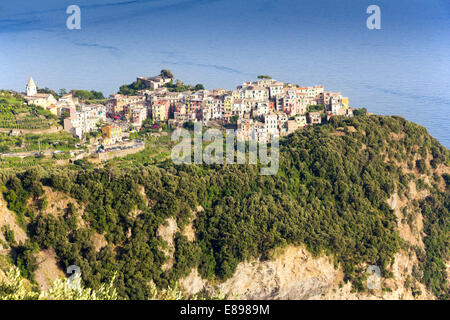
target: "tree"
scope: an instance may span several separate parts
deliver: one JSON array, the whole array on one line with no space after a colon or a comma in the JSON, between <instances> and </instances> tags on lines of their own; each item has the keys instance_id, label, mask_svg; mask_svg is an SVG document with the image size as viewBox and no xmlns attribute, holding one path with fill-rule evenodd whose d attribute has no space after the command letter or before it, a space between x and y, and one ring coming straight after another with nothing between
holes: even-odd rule
<instances>
[{"instance_id":1,"label":"tree","mask_svg":"<svg viewBox=\"0 0 450 320\"><path fill-rule=\"evenodd\" d=\"M83 100L86 100L91 98L91 93L89 91L85 90L73 90L73 96L79 98Z\"/></svg>"},{"instance_id":2,"label":"tree","mask_svg":"<svg viewBox=\"0 0 450 320\"><path fill-rule=\"evenodd\" d=\"M311 105L307 107L307 112L314 112L323 111L324 109L325 108L321 105L319 104L317 105Z\"/></svg>"},{"instance_id":3,"label":"tree","mask_svg":"<svg viewBox=\"0 0 450 320\"><path fill-rule=\"evenodd\" d=\"M93 99L100 100L105 99L105 98L102 92L97 91L93 90L91 90L91 94L93 98Z\"/></svg>"},{"instance_id":4,"label":"tree","mask_svg":"<svg viewBox=\"0 0 450 320\"><path fill-rule=\"evenodd\" d=\"M51 94L56 98L54 99L58 99L59 96L58 96L57 92L53 90L48 88L49 87L44 87L46 88L41 89L43 88L38 88L37 91L38 93L42 93Z\"/></svg>"},{"instance_id":5,"label":"tree","mask_svg":"<svg viewBox=\"0 0 450 320\"><path fill-rule=\"evenodd\" d=\"M203 84L198 84L193 88L196 90L205 90L205 88Z\"/></svg>"},{"instance_id":6,"label":"tree","mask_svg":"<svg viewBox=\"0 0 450 320\"><path fill-rule=\"evenodd\" d=\"M55 280L52 284L50 288L45 291L36 291L32 288L26 285L25 281L18 268L11 268L6 274L6 276L0 284L0 300L117 300L118 298L117 290L114 288L113 284L115 280L115 276L108 282L103 283L95 290L83 286L75 287L72 282L74 280L68 278Z\"/></svg>"},{"instance_id":7,"label":"tree","mask_svg":"<svg viewBox=\"0 0 450 320\"><path fill-rule=\"evenodd\" d=\"M64 119L70 117L70 113L68 111L64 111L61 113L61 117Z\"/></svg>"},{"instance_id":8,"label":"tree","mask_svg":"<svg viewBox=\"0 0 450 320\"><path fill-rule=\"evenodd\" d=\"M10 151L9 147L6 145L0 145L0 153L6 153Z\"/></svg>"},{"instance_id":9,"label":"tree","mask_svg":"<svg viewBox=\"0 0 450 320\"><path fill-rule=\"evenodd\" d=\"M59 96L61 97L67 94L67 90L64 88L63 88L59 90Z\"/></svg>"},{"instance_id":10,"label":"tree","mask_svg":"<svg viewBox=\"0 0 450 320\"><path fill-rule=\"evenodd\" d=\"M164 78L168 78L172 79L174 78L173 74L170 70L166 69L162 69L160 73L160 76Z\"/></svg>"},{"instance_id":11,"label":"tree","mask_svg":"<svg viewBox=\"0 0 450 320\"><path fill-rule=\"evenodd\" d=\"M234 124L236 124L239 119L239 115L234 115L230 118L230 122Z\"/></svg>"},{"instance_id":12,"label":"tree","mask_svg":"<svg viewBox=\"0 0 450 320\"><path fill-rule=\"evenodd\" d=\"M272 79L272 77L267 75L260 75L256 78L261 79Z\"/></svg>"},{"instance_id":13,"label":"tree","mask_svg":"<svg viewBox=\"0 0 450 320\"><path fill-rule=\"evenodd\" d=\"M427 168L424 160L422 159L418 159L420 160L416 160L416 167L420 174L424 174L425 173Z\"/></svg>"},{"instance_id":14,"label":"tree","mask_svg":"<svg viewBox=\"0 0 450 320\"><path fill-rule=\"evenodd\" d=\"M183 125L183 128L190 130L193 130L194 128L194 122L190 121L187 121L189 122L185 122Z\"/></svg>"},{"instance_id":15,"label":"tree","mask_svg":"<svg viewBox=\"0 0 450 320\"><path fill-rule=\"evenodd\" d=\"M81 98L79 99L86 100L100 100L104 99L104 97L103 93L93 90L90 91L86 90L73 90L74 94L73 92L74 97Z\"/></svg>"},{"instance_id":16,"label":"tree","mask_svg":"<svg viewBox=\"0 0 450 320\"><path fill-rule=\"evenodd\" d=\"M136 95L137 93L137 91L146 89L146 84L139 79L128 85L122 85L119 90L119 93L125 95Z\"/></svg>"},{"instance_id":17,"label":"tree","mask_svg":"<svg viewBox=\"0 0 450 320\"><path fill-rule=\"evenodd\" d=\"M361 108L353 110L354 117L355 116L362 116L367 114L367 109L365 108Z\"/></svg>"}]
</instances>

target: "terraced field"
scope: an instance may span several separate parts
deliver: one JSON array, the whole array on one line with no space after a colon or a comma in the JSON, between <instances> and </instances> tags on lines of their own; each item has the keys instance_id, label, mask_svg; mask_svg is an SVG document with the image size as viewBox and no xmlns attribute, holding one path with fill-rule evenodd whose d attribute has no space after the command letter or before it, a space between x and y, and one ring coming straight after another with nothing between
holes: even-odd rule
<instances>
[{"instance_id":1,"label":"terraced field","mask_svg":"<svg viewBox=\"0 0 450 320\"><path fill-rule=\"evenodd\" d=\"M17 129L47 129L56 124L56 117L47 110L37 106L31 105L27 105L21 94L4 91L0 91L0 128Z\"/></svg>"}]
</instances>

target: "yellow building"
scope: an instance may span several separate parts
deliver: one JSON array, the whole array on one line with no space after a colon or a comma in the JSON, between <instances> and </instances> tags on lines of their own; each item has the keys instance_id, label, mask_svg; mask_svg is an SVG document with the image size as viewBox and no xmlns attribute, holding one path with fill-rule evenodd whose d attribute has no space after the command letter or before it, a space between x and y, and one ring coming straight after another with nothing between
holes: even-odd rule
<instances>
[{"instance_id":1,"label":"yellow building","mask_svg":"<svg viewBox=\"0 0 450 320\"><path fill-rule=\"evenodd\" d=\"M185 97L185 102L184 102L188 111L190 111L191 110L193 106L192 101L192 97L189 95ZM160 120L163 121L165 120Z\"/></svg>"},{"instance_id":2,"label":"yellow building","mask_svg":"<svg viewBox=\"0 0 450 320\"><path fill-rule=\"evenodd\" d=\"M232 104L232 97L230 96L226 96L224 100L224 109L225 113L227 113L231 112L232 108L231 106Z\"/></svg>"},{"instance_id":3,"label":"yellow building","mask_svg":"<svg viewBox=\"0 0 450 320\"><path fill-rule=\"evenodd\" d=\"M59 107L53 104L51 105L46 107L46 109L56 116L58 115Z\"/></svg>"},{"instance_id":4,"label":"yellow building","mask_svg":"<svg viewBox=\"0 0 450 320\"><path fill-rule=\"evenodd\" d=\"M302 115L299 115L295 117L295 121L296 121L298 129L299 128L301 128L307 125L307 120L306 116Z\"/></svg>"},{"instance_id":5,"label":"yellow building","mask_svg":"<svg viewBox=\"0 0 450 320\"><path fill-rule=\"evenodd\" d=\"M346 107L346 109L349 109L349 98L347 97L343 97L342 100L342 105L343 103Z\"/></svg>"},{"instance_id":6,"label":"yellow building","mask_svg":"<svg viewBox=\"0 0 450 320\"><path fill-rule=\"evenodd\" d=\"M28 104L33 104L45 108L49 107L49 106L57 103L57 101L52 94L38 93L32 96L27 96L25 97L28 102Z\"/></svg>"},{"instance_id":7,"label":"yellow building","mask_svg":"<svg viewBox=\"0 0 450 320\"><path fill-rule=\"evenodd\" d=\"M155 121L166 121L168 117L168 107L166 103L154 103L152 106L152 119Z\"/></svg>"},{"instance_id":8,"label":"yellow building","mask_svg":"<svg viewBox=\"0 0 450 320\"><path fill-rule=\"evenodd\" d=\"M103 144L106 145L113 144L121 140L122 136L122 131L121 127L117 127L112 125L109 125L102 128Z\"/></svg>"}]
</instances>

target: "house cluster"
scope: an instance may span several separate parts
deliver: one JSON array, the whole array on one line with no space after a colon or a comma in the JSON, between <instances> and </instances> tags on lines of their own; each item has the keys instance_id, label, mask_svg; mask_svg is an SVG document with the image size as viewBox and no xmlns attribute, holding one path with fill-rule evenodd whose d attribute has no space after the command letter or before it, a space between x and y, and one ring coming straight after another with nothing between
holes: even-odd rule
<instances>
[{"instance_id":1,"label":"house cluster","mask_svg":"<svg viewBox=\"0 0 450 320\"><path fill-rule=\"evenodd\" d=\"M76 137L83 138L88 133L102 129L103 139L103 144L111 144L116 142L121 139L122 133L122 128L117 128L113 126L108 126L106 112L106 106L99 104L83 104L78 98L73 96L73 93L69 93L56 100L53 94L37 93L37 87L32 78L30 76L26 89L26 94L25 99L31 104L38 105L49 111L53 114L64 118L64 130L71 133Z\"/></svg>"},{"instance_id":2,"label":"house cluster","mask_svg":"<svg viewBox=\"0 0 450 320\"><path fill-rule=\"evenodd\" d=\"M98 131L102 124L106 124L106 107L102 105L86 105L82 104L77 107L70 108L68 116L64 120L64 130L69 132L78 137L81 138L86 134L94 131Z\"/></svg>"},{"instance_id":3,"label":"house cluster","mask_svg":"<svg viewBox=\"0 0 450 320\"><path fill-rule=\"evenodd\" d=\"M146 78L140 77L136 78L147 85L147 89L141 90L134 96L129 96L117 94L111 96L107 105L107 113L110 117L126 119L134 126L139 127L148 116L155 122L163 122L172 127L178 127L189 121L201 121L206 125L213 120L225 124L237 124L237 133L246 139L256 139L261 140L268 139L271 134L286 135L306 125L321 124L323 117L329 118L336 115L351 116L353 111L349 108L349 99L338 92L326 92L322 86L303 87L266 78L253 82L245 82L234 90L217 89L180 92L171 92L164 85L171 80L160 77ZM318 112L308 112L308 106L321 105Z\"/></svg>"},{"instance_id":4,"label":"house cluster","mask_svg":"<svg viewBox=\"0 0 450 320\"><path fill-rule=\"evenodd\" d=\"M337 115L352 116L352 110L349 106L349 99L338 92L326 92L323 86L314 86L308 87L277 81L268 77L264 77L255 82L245 82L234 90L219 89L178 92L172 92L165 85L174 79L158 76L154 77L138 77L137 79L147 87L134 95L112 94L105 105L86 105L82 103L70 93L62 97L57 101L49 95L37 94L35 85L31 77L27 87L27 99L42 106L56 115L65 115L64 129L82 138L83 134L99 129L99 124L109 124L110 128L103 130L104 140L112 143L118 139L118 132L124 132L116 123L121 123L139 129L148 118L157 123L166 123L171 127L178 127L187 122L201 122L206 125L213 121L226 125L233 124L237 127L237 134L246 139L267 140L272 135L287 135L300 128L310 125L319 124L324 120Z\"/></svg>"}]
</instances>

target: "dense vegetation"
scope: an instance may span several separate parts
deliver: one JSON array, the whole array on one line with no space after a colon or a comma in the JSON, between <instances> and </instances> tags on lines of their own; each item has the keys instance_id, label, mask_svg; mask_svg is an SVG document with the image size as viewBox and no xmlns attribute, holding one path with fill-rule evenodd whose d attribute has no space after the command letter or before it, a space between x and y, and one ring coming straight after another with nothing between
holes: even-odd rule
<instances>
[{"instance_id":1,"label":"dense vegetation","mask_svg":"<svg viewBox=\"0 0 450 320\"><path fill-rule=\"evenodd\" d=\"M146 89L146 86L144 82L139 79L137 79L137 80L128 85L122 85L119 89L119 94L128 95L137 95L138 91Z\"/></svg>"},{"instance_id":2,"label":"dense vegetation","mask_svg":"<svg viewBox=\"0 0 450 320\"><path fill-rule=\"evenodd\" d=\"M75 279L59 279L53 282L50 288L44 291L40 291L27 284L20 271L16 268L12 268L7 272L5 281L0 282L0 300L117 300L117 293L113 286L113 281L100 285L98 289L94 290L83 287L79 277ZM159 293L157 290L155 293Z\"/></svg>"},{"instance_id":3,"label":"dense vegetation","mask_svg":"<svg viewBox=\"0 0 450 320\"><path fill-rule=\"evenodd\" d=\"M185 84L179 80L174 81L176 82L171 81L164 86L171 92L182 92L192 90L190 91L199 90L203 90L205 89L202 84L198 84L194 86ZM143 81L139 79L128 85L122 85L119 90L119 94L130 95L136 95L140 89L141 90L148 89Z\"/></svg>"},{"instance_id":4,"label":"dense vegetation","mask_svg":"<svg viewBox=\"0 0 450 320\"><path fill-rule=\"evenodd\" d=\"M75 90L75 89L70 91L73 95L75 97L85 101L101 101L105 99L105 98L102 92L97 91L93 90ZM54 90L46 87L44 88L38 88L38 93L44 93L51 94L56 98L54 99L58 99L60 98L68 93L66 89L61 89L57 92Z\"/></svg>"},{"instance_id":5,"label":"dense vegetation","mask_svg":"<svg viewBox=\"0 0 450 320\"><path fill-rule=\"evenodd\" d=\"M324 112L324 106L323 106L319 104L320 105L311 105L307 107L307 112Z\"/></svg>"},{"instance_id":6,"label":"dense vegetation","mask_svg":"<svg viewBox=\"0 0 450 320\"><path fill-rule=\"evenodd\" d=\"M174 77L172 71L165 69L160 71L160 76L167 79L172 79L169 83L165 84L165 87L171 92L180 92L191 91L204 90L205 88L203 84L198 84L194 86L185 84L179 80L173 81ZM127 85L122 85L119 89L119 94L130 95L137 95L138 91L141 90L148 89L144 82L139 79Z\"/></svg>"},{"instance_id":7,"label":"dense vegetation","mask_svg":"<svg viewBox=\"0 0 450 320\"><path fill-rule=\"evenodd\" d=\"M449 246L450 242L450 196L449 192L450 184L450 176L446 175L446 188L447 192L443 193L435 189L433 193L424 200L420 202L420 206L421 212L425 220L424 231L427 236L423 239L426 247L425 255L422 261L422 266L423 280L435 295L443 299L450 299L450 293L449 289L446 263L447 263L450 256L450 250Z\"/></svg>"},{"instance_id":8,"label":"dense vegetation","mask_svg":"<svg viewBox=\"0 0 450 320\"><path fill-rule=\"evenodd\" d=\"M102 92L100 92L93 90L90 91L86 90L73 90L73 96L78 98L82 100L101 100L105 99L105 98Z\"/></svg>"},{"instance_id":9,"label":"dense vegetation","mask_svg":"<svg viewBox=\"0 0 450 320\"><path fill-rule=\"evenodd\" d=\"M350 119L335 117L328 125L310 127L296 132L281 142L280 170L276 176L260 176L259 166L243 165L207 166L174 166L169 160L156 166L152 163L139 164L135 155L130 161L135 165L118 167L113 161L101 168L75 165L69 168L43 168L3 175L4 195L9 207L27 229L30 240L23 244L11 244L17 253L15 261L24 276L33 279L35 246L54 249L63 268L73 264L80 266L83 271L83 279L88 287L96 288L116 275L114 284L121 298L144 299L151 295L151 280L159 287L172 286L196 267L204 278L224 280L232 276L239 262L252 258L269 258L272 249L290 244L304 245L315 255L325 253L335 258L335 263L343 266L346 280L351 281L356 289L364 290L364 264L380 265L384 277L390 277L389 267L402 244L397 229L397 218L386 202L393 192L407 195L410 181L415 179L417 184L429 189L430 196L419 203L423 213L426 251L421 261L424 272L419 278L439 297L448 297L448 285L445 273L445 263L449 257L449 175L433 177L433 183L425 184L420 176L449 161L448 150L427 134L426 129L397 117L362 116ZM203 207L194 220L196 238L192 243L179 232L175 238L175 264L166 272L161 268L167 259L161 249L166 245L157 234L157 228L169 217L175 218L181 231L191 221L198 205ZM75 199L59 216L44 214L44 186L63 192ZM97 251L91 239L94 232L104 235L109 244ZM404 162L418 175L405 174L400 167ZM440 179L447 181L445 191L438 187Z\"/></svg>"},{"instance_id":10,"label":"dense vegetation","mask_svg":"<svg viewBox=\"0 0 450 320\"><path fill-rule=\"evenodd\" d=\"M56 92L57 91L51 89L47 87L43 88L38 88L37 91L38 93L42 93L54 95L53 96L56 100L62 96ZM63 93L64 91L64 89L60 89L60 92Z\"/></svg>"},{"instance_id":11,"label":"dense vegetation","mask_svg":"<svg viewBox=\"0 0 450 320\"><path fill-rule=\"evenodd\" d=\"M128 85L122 85L119 89L119 94L130 95L136 95L140 89L141 90L148 89L144 82L139 79ZM174 78L173 74L170 70L166 69L162 69L160 73L161 77L169 79L173 79Z\"/></svg>"},{"instance_id":12,"label":"dense vegetation","mask_svg":"<svg viewBox=\"0 0 450 320\"><path fill-rule=\"evenodd\" d=\"M205 88L202 84L198 84L194 86L190 85L188 85L179 80L176 80L175 83L172 81L166 84L165 87L167 87L169 91L174 92L180 92L191 91L204 90Z\"/></svg>"},{"instance_id":13,"label":"dense vegetation","mask_svg":"<svg viewBox=\"0 0 450 320\"><path fill-rule=\"evenodd\" d=\"M359 108L361 109L357 109L353 110L354 117L355 116L362 116L367 114L367 109L365 108Z\"/></svg>"}]
</instances>

